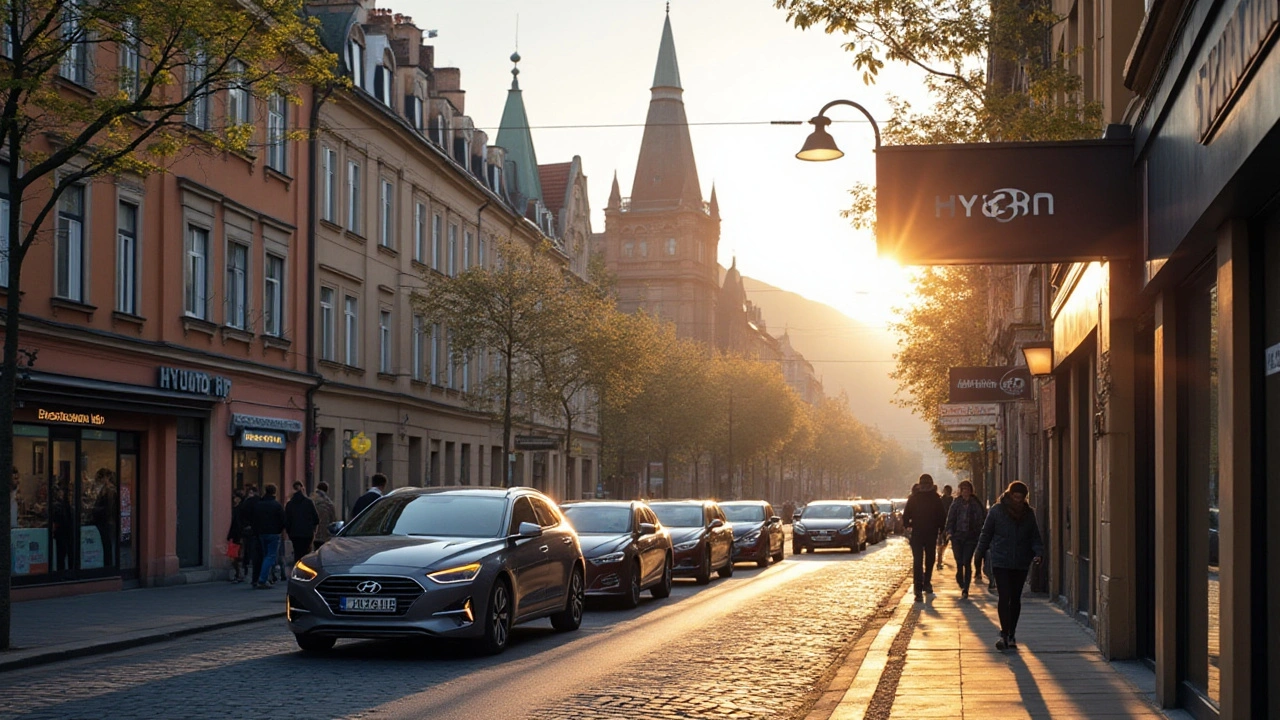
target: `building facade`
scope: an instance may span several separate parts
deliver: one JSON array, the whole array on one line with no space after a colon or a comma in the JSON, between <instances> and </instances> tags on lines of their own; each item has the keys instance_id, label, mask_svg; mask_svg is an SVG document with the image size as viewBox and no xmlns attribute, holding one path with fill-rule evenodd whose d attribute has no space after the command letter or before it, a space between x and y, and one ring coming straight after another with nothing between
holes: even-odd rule
<instances>
[{"instance_id":1,"label":"building facade","mask_svg":"<svg viewBox=\"0 0 1280 720\"><path fill-rule=\"evenodd\" d=\"M23 266L20 346L32 361L18 383L14 448L16 488L11 503L14 600L217 578L225 565L232 487L272 483L281 488L302 475L305 458L303 430L308 389L314 384L306 365L306 287L309 225L305 187L311 171L305 147L269 130L306 118L312 108L307 92L296 105L277 95L257 97L242 89L226 89L205 97L186 118L195 146L164 172L147 177L105 176L70 188L46 223L49 241L34 244ZM256 124L255 154L216 151L200 137L248 120ZM85 55L88 67L113 67L122 60L115 45L101 42ZM63 67L69 93L95 90L95 73Z\"/></svg>"}]
</instances>

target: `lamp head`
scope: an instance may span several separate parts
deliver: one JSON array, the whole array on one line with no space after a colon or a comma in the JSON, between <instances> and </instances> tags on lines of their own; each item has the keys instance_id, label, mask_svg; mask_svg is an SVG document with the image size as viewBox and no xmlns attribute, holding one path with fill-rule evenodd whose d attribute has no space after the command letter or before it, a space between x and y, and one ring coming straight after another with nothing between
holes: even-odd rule
<instances>
[{"instance_id":1,"label":"lamp head","mask_svg":"<svg viewBox=\"0 0 1280 720\"><path fill-rule=\"evenodd\" d=\"M1040 377L1052 374L1053 368L1053 346L1051 342L1033 342L1022 345L1022 351L1029 373L1034 376Z\"/></svg>"},{"instance_id":2,"label":"lamp head","mask_svg":"<svg viewBox=\"0 0 1280 720\"><path fill-rule=\"evenodd\" d=\"M795 155L798 159L808 161L826 161L838 159L845 154L836 145L833 139L826 130L831 121L822 114L809 120L815 129L806 140L801 150Z\"/></svg>"}]
</instances>

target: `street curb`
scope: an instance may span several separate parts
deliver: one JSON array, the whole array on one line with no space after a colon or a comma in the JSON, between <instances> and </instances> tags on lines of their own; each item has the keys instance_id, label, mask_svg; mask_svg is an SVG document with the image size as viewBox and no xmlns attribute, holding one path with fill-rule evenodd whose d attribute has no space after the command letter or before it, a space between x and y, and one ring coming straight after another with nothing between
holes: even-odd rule
<instances>
[{"instance_id":1,"label":"street curb","mask_svg":"<svg viewBox=\"0 0 1280 720\"><path fill-rule=\"evenodd\" d=\"M913 634L916 612L914 598L908 591L913 581L908 576L894 596L895 604L869 646L867 655L838 705L826 720L861 720L874 714L873 707L886 681L886 672L895 659L893 650L904 636L908 638Z\"/></svg>"},{"instance_id":2,"label":"street curb","mask_svg":"<svg viewBox=\"0 0 1280 720\"><path fill-rule=\"evenodd\" d=\"M113 652L161 642L186 636L284 617L284 610L267 613L257 612L225 617L213 622L197 622L161 630L143 630L99 642L90 641L59 646L34 648L29 650L11 650L0 654L0 672L7 671Z\"/></svg>"}]
</instances>

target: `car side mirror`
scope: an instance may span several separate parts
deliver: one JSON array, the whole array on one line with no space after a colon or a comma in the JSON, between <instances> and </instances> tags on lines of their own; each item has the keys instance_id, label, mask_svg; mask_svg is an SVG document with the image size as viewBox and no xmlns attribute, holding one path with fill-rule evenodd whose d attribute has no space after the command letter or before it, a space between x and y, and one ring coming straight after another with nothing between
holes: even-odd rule
<instances>
[{"instance_id":1,"label":"car side mirror","mask_svg":"<svg viewBox=\"0 0 1280 720\"><path fill-rule=\"evenodd\" d=\"M718 518L714 518L708 525L708 529L716 529L724 526L724 522Z\"/></svg>"},{"instance_id":2,"label":"car side mirror","mask_svg":"<svg viewBox=\"0 0 1280 720\"><path fill-rule=\"evenodd\" d=\"M656 533L657 529L655 524L643 522L639 524L639 534L642 536Z\"/></svg>"},{"instance_id":3,"label":"car side mirror","mask_svg":"<svg viewBox=\"0 0 1280 720\"><path fill-rule=\"evenodd\" d=\"M770 517L769 522L771 524L777 524L781 523L781 518L777 515Z\"/></svg>"},{"instance_id":4,"label":"car side mirror","mask_svg":"<svg viewBox=\"0 0 1280 720\"><path fill-rule=\"evenodd\" d=\"M345 525L345 521L336 521L331 523L326 527L331 535L334 535L340 532Z\"/></svg>"},{"instance_id":5,"label":"car side mirror","mask_svg":"<svg viewBox=\"0 0 1280 720\"><path fill-rule=\"evenodd\" d=\"M518 528L518 531L514 537L522 539L529 538L540 537L543 533L541 526L535 523L525 522L521 522Z\"/></svg>"}]
</instances>

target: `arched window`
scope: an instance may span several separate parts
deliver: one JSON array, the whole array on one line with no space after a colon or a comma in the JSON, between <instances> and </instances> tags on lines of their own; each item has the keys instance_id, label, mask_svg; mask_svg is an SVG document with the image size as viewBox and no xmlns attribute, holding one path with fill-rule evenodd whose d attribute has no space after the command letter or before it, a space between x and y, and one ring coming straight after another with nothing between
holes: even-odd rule
<instances>
[{"instance_id":1,"label":"arched window","mask_svg":"<svg viewBox=\"0 0 1280 720\"><path fill-rule=\"evenodd\" d=\"M623 253L624 257L634 257L634 243L630 241L623 244Z\"/></svg>"},{"instance_id":2,"label":"arched window","mask_svg":"<svg viewBox=\"0 0 1280 720\"><path fill-rule=\"evenodd\" d=\"M648 246L647 241L641 241L639 244L639 251L641 257L648 257Z\"/></svg>"},{"instance_id":3,"label":"arched window","mask_svg":"<svg viewBox=\"0 0 1280 720\"><path fill-rule=\"evenodd\" d=\"M375 70L374 85L374 97L388 107L392 107L392 85L393 71L389 66L384 63L376 66Z\"/></svg>"},{"instance_id":4,"label":"arched window","mask_svg":"<svg viewBox=\"0 0 1280 720\"><path fill-rule=\"evenodd\" d=\"M666 242L666 254L673 257L676 253L677 246L677 242L675 238L669 238Z\"/></svg>"},{"instance_id":5,"label":"arched window","mask_svg":"<svg viewBox=\"0 0 1280 720\"><path fill-rule=\"evenodd\" d=\"M351 73L351 77L353 85L358 88L365 88L364 68L365 56L365 47L354 37L348 41L347 54L347 63Z\"/></svg>"}]
</instances>

